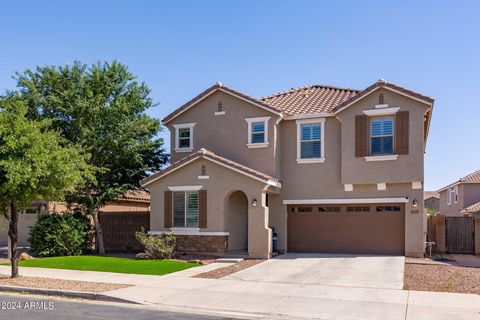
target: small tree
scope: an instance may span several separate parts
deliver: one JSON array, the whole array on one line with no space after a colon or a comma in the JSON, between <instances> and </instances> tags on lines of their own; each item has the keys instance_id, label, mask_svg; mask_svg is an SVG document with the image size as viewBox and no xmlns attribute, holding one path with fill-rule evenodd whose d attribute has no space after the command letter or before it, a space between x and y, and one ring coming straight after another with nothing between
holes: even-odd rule
<instances>
[{"instance_id":1,"label":"small tree","mask_svg":"<svg viewBox=\"0 0 480 320\"><path fill-rule=\"evenodd\" d=\"M146 84L138 81L125 65L114 61L110 63L98 63L89 67L78 62L71 65L57 67L53 66L39 67L34 70L27 70L22 74L17 74L18 88L28 107L28 117L32 119L50 119L54 128L59 130L62 137L74 144L79 144L92 155L88 163L97 168L94 180L87 180L83 187L72 189L66 198L69 203L75 203L88 215L93 217L96 233L96 243L100 254L104 253L102 230L98 217L98 211L108 201L116 198L128 189L139 188L139 181L153 171L159 170L169 158L163 146L163 139L158 136L161 130L160 121L149 116L145 112L155 106L150 96L150 90Z\"/></svg>"},{"instance_id":2,"label":"small tree","mask_svg":"<svg viewBox=\"0 0 480 320\"><path fill-rule=\"evenodd\" d=\"M91 167L86 164L87 156L81 148L65 143L58 133L49 129L51 124L50 120L35 121L26 118L27 109L19 97L12 95L0 98L0 209L9 222L9 236L11 243L11 256L12 278L18 277L18 229L18 211L30 206L31 202L38 199L55 200L60 200L64 192L83 182L85 178L93 179Z\"/></svg>"}]
</instances>

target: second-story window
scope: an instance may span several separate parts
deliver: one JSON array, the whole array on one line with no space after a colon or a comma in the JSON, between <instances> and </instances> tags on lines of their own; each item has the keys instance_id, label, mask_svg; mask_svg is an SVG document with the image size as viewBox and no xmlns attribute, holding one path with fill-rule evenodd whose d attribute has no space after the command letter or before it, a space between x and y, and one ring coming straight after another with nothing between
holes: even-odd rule
<instances>
[{"instance_id":1,"label":"second-story window","mask_svg":"<svg viewBox=\"0 0 480 320\"><path fill-rule=\"evenodd\" d=\"M321 158L321 123L314 123L312 124L301 124L301 159L314 158Z\"/></svg>"},{"instance_id":2,"label":"second-story window","mask_svg":"<svg viewBox=\"0 0 480 320\"><path fill-rule=\"evenodd\" d=\"M251 126L251 131L252 129L251 136L251 143L264 143L265 141L265 123L263 122L253 122Z\"/></svg>"},{"instance_id":3,"label":"second-story window","mask_svg":"<svg viewBox=\"0 0 480 320\"><path fill-rule=\"evenodd\" d=\"M185 124L178 124L174 125L175 131L175 146L174 151L179 152L189 152L193 150L193 128L195 125L195 123L189 123Z\"/></svg>"},{"instance_id":4,"label":"second-story window","mask_svg":"<svg viewBox=\"0 0 480 320\"><path fill-rule=\"evenodd\" d=\"M252 148L260 148L268 146L268 121L271 117L259 117L257 118L246 118L245 120L248 124L248 138L247 147Z\"/></svg>"},{"instance_id":5,"label":"second-story window","mask_svg":"<svg viewBox=\"0 0 480 320\"><path fill-rule=\"evenodd\" d=\"M325 160L324 137L325 118L313 119L297 120L297 163L313 163L322 162Z\"/></svg>"},{"instance_id":6,"label":"second-story window","mask_svg":"<svg viewBox=\"0 0 480 320\"><path fill-rule=\"evenodd\" d=\"M370 155L388 155L393 154L394 147L393 146L393 116L385 116L387 117L370 118Z\"/></svg>"}]
</instances>

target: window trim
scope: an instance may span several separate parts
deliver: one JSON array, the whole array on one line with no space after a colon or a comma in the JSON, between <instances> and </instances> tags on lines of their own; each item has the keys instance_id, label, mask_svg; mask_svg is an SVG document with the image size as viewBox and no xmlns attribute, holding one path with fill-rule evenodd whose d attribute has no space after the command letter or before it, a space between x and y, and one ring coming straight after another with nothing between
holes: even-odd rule
<instances>
[{"instance_id":1,"label":"window trim","mask_svg":"<svg viewBox=\"0 0 480 320\"><path fill-rule=\"evenodd\" d=\"M398 156L395 152L395 140L396 133L395 128L396 122L395 116L390 114L391 115L384 115L380 116L368 117L368 156L364 157L366 161L375 161L392 160L396 160ZM392 141L392 154L372 154L372 120L376 119L389 118L390 116L392 119L392 135L391 133ZM388 137L391 135L381 135L376 137Z\"/></svg>"},{"instance_id":2,"label":"window trim","mask_svg":"<svg viewBox=\"0 0 480 320\"><path fill-rule=\"evenodd\" d=\"M269 116L268 116L266 117L245 118L246 123L247 121L248 127L248 131L247 144L246 144L248 148L263 148L268 147L269 143L268 138L268 123L271 117ZM256 122L263 122L264 124L264 142L258 143L253 143L252 140L252 124Z\"/></svg>"},{"instance_id":3,"label":"window trim","mask_svg":"<svg viewBox=\"0 0 480 320\"><path fill-rule=\"evenodd\" d=\"M453 189L453 197L455 205L457 203L458 203L459 198L458 193L458 186L454 186Z\"/></svg>"},{"instance_id":4,"label":"window trim","mask_svg":"<svg viewBox=\"0 0 480 320\"><path fill-rule=\"evenodd\" d=\"M297 150L296 159L297 163L301 164L310 163L323 163L325 160L325 127L326 117L321 118L305 119L300 120L296 120L297 130ZM304 124L320 124L320 129L321 133L320 142L321 145L320 156L319 158L301 158L301 126Z\"/></svg>"},{"instance_id":5,"label":"window trim","mask_svg":"<svg viewBox=\"0 0 480 320\"><path fill-rule=\"evenodd\" d=\"M194 147L194 131L193 129L196 124L197 123L185 123L183 124L174 124L173 126L175 129L175 144L174 151L179 153L184 152L189 152L193 151ZM190 146L187 148L180 148L179 145L180 138L179 135L179 130L182 129L186 129L187 127L190 131Z\"/></svg>"}]
</instances>

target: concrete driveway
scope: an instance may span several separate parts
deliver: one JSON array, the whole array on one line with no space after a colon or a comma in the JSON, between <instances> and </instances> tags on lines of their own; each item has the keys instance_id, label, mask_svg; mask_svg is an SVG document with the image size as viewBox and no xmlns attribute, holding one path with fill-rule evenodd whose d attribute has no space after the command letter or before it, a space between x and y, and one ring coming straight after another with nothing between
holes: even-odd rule
<instances>
[{"instance_id":1,"label":"concrete driveway","mask_svg":"<svg viewBox=\"0 0 480 320\"><path fill-rule=\"evenodd\" d=\"M404 263L405 258L401 256L352 255L348 254L304 254L288 253L227 277L225 279L261 282L269 282L295 284L312 284L330 286L339 286L364 288L403 289Z\"/></svg>"}]
</instances>

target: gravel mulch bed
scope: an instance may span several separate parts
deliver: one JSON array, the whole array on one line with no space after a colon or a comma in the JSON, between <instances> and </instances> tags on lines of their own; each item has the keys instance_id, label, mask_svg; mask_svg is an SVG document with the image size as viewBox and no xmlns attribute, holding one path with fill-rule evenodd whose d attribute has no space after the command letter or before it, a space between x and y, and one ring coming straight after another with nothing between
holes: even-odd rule
<instances>
[{"instance_id":1,"label":"gravel mulch bed","mask_svg":"<svg viewBox=\"0 0 480 320\"><path fill-rule=\"evenodd\" d=\"M468 268L449 265L437 265L415 264L409 264L405 264L404 285L404 289L409 290L428 291L447 292L480 294L480 268Z\"/></svg>"},{"instance_id":2,"label":"gravel mulch bed","mask_svg":"<svg viewBox=\"0 0 480 320\"><path fill-rule=\"evenodd\" d=\"M13 279L3 275L0 275L0 285L18 286L31 288L52 289L73 291L77 291L97 293L128 287L131 285L119 284L93 282L77 281L35 277L21 277Z\"/></svg>"},{"instance_id":3,"label":"gravel mulch bed","mask_svg":"<svg viewBox=\"0 0 480 320\"><path fill-rule=\"evenodd\" d=\"M232 274L245 269L251 267L266 260L263 259L247 259L239 262L233 265L221 268L206 272L194 276L192 277L196 278L219 279L231 274Z\"/></svg>"}]
</instances>

